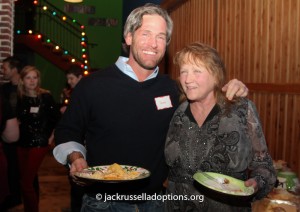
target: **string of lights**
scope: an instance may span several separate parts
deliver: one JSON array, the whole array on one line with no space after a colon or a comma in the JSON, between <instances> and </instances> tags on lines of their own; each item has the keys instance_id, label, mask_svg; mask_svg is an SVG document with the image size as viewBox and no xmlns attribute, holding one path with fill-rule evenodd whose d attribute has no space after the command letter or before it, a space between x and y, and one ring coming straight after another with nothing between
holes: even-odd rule
<instances>
[{"instance_id":1,"label":"string of lights","mask_svg":"<svg viewBox=\"0 0 300 212\"><path fill-rule=\"evenodd\" d=\"M87 38L85 30L85 26L79 23L74 19L65 14L61 11L59 9L55 9L55 6L48 2L47 1L48 5L44 4L44 2L40 3L39 1L35 0L33 2L33 3L37 10L41 10L37 12L49 13L47 15L51 15L53 19L56 19L56 21L60 21L64 24L67 24L73 28L79 33L77 36L80 37L80 43L77 44L80 45L81 51L81 58L77 58L69 51L71 50L66 49L60 45L58 45L55 41L50 39L47 35L42 33L43 32L34 31L34 29L28 29L25 31L20 29L16 29L16 33L17 35L22 34L27 34L31 35L36 36L37 39L52 45L54 46L54 50L58 52L59 51L63 52L62 53L62 54L70 56L70 62L73 63L79 63L81 67L84 71L84 75L88 75L89 63L88 53L87 46Z\"/></svg>"}]
</instances>

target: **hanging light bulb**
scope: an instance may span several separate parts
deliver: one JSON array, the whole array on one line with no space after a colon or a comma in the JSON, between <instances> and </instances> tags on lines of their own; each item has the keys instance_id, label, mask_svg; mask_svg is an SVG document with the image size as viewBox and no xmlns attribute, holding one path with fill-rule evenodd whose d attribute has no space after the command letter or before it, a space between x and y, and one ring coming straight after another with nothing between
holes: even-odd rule
<instances>
[{"instance_id":1,"label":"hanging light bulb","mask_svg":"<svg viewBox=\"0 0 300 212\"><path fill-rule=\"evenodd\" d=\"M72 3L80 3L84 1L82 0L64 0L65 2Z\"/></svg>"}]
</instances>

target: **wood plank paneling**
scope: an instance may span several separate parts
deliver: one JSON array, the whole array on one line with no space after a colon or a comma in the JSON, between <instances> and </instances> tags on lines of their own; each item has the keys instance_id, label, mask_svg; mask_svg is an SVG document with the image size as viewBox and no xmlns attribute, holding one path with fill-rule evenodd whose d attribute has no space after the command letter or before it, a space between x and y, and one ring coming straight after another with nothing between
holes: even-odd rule
<instances>
[{"instance_id":1,"label":"wood plank paneling","mask_svg":"<svg viewBox=\"0 0 300 212\"><path fill-rule=\"evenodd\" d=\"M228 78L237 78L246 83L250 90L249 98L253 100L258 109L271 155L275 159L285 159L300 177L300 0L186 0L182 1L166 0L171 6L173 2L177 2L175 9L170 10L170 14L174 22L174 29L171 43L168 48L167 61L167 67L172 78L178 78L178 69L173 64L172 59L177 51L187 44L196 41L210 44L218 50L226 65Z\"/></svg>"}]
</instances>

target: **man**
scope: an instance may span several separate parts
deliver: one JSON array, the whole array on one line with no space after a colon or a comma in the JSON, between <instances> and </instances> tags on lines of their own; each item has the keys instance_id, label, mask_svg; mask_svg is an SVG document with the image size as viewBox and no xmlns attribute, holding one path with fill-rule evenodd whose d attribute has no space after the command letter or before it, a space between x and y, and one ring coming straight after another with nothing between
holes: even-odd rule
<instances>
[{"instance_id":1,"label":"man","mask_svg":"<svg viewBox=\"0 0 300 212\"><path fill-rule=\"evenodd\" d=\"M67 108L72 90L73 90L78 83L82 78L83 77L83 73L82 68L76 65L72 65L66 72L65 75L66 73L67 82L70 88L69 89L65 88L63 91L63 104L61 108L60 107L60 112L63 114ZM80 212L81 207L82 197L84 194L84 190L82 186L78 185L74 182L73 181L70 175L68 175L68 179L70 183L71 188L70 191L70 201L71 211L74 212Z\"/></svg>"},{"instance_id":2,"label":"man","mask_svg":"<svg viewBox=\"0 0 300 212\"><path fill-rule=\"evenodd\" d=\"M16 118L13 114L11 108L9 104L3 97L1 90L0 91L0 132L2 141L8 143L15 142L18 140L19 136L19 126L18 122ZM10 192L8 180L7 169L7 162L6 157L3 150L2 142L0 142L0 168L1 172L0 179L0 211L6 211L7 207L4 203L5 203L5 199L9 196Z\"/></svg>"},{"instance_id":3,"label":"man","mask_svg":"<svg viewBox=\"0 0 300 212\"><path fill-rule=\"evenodd\" d=\"M9 81L8 83L3 84L2 88L3 90L4 97L9 100L11 106L13 110L14 113L16 109L17 99L17 87L19 80L20 77L19 72L21 71L22 67L22 63L18 58L10 56L3 60L2 69L3 79Z\"/></svg>"},{"instance_id":4,"label":"man","mask_svg":"<svg viewBox=\"0 0 300 212\"><path fill-rule=\"evenodd\" d=\"M132 11L128 17L124 29L124 39L129 48L129 58L120 57L117 62L108 68L90 75L81 80L73 91L71 102L63 116L55 131L55 139L58 145L54 150L54 155L61 164L70 164L70 174L80 171L88 166L108 165L115 163L138 166L148 169L151 173L150 177L144 179L122 183L97 183L86 187L86 193L83 198L82 211L95 211L100 208L109 211L163 211L163 202L159 200L136 199L140 195L144 194L151 195L157 195L162 194L163 184L167 177L167 168L164 157L164 145L169 123L179 102L179 93L175 82L167 76L158 74L158 65L164 56L167 45L170 41L173 23L166 11L155 5L147 4ZM247 88L239 81L233 80L228 87L229 99L235 94L240 95L247 95ZM126 195L118 201L106 201L105 197L113 197L108 195ZM85 135L85 142L81 139Z\"/></svg>"},{"instance_id":5,"label":"man","mask_svg":"<svg viewBox=\"0 0 300 212\"><path fill-rule=\"evenodd\" d=\"M3 98L8 101L12 112L14 116L16 116L17 94L17 87L19 80L20 76L19 74L22 68L22 61L15 57L11 56L4 59L2 65L2 69L3 79L9 82L2 84ZM16 143L7 143L3 142L3 149L7 160L8 170L8 179L10 191L10 195L4 202L4 208L10 208L15 206L21 204L21 193L19 179L19 175L16 151Z\"/></svg>"},{"instance_id":6,"label":"man","mask_svg":"<svg viewBox=\"0 0 300 212\"><path fill-rule=\"evenodd\" d=\"M63 105L60 109L61 113L63 114L65 111L67 107L70 97L72 91L80 80L82 79L83 75L81 67L80 67L76 65L72 65L66 72L67 83L69 87L64 89L62 95Z\"/></svg>"}]
</instances>

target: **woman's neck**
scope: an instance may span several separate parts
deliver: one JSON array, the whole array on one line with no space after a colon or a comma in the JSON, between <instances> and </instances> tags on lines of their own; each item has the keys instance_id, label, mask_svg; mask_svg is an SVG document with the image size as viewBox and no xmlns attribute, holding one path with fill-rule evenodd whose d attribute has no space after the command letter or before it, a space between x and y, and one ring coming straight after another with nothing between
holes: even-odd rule
<instances>
[{"instance_id":1,"label":"woman's neck","mask_svg":"<svg viewBox=\"0 0 300 212\"><path fill-rule=\"evenodd\" d=\"M208 101L206 102L191 102L190 104L190 108L195 120L196 120L198 125L201 126L202 126L207 117L215 105L216 103L216 101Z\"/></svg>"},{"instance_id":2,"label":"woman's neck","mask_svg":"<svg viewBox=\"0 0 300 212\"><path fill-rule=\"evenodd\" d=\"M37 97L37 94L35 90L26 90L26 96L33 97Z\"/></svg>"}]
</instances>

